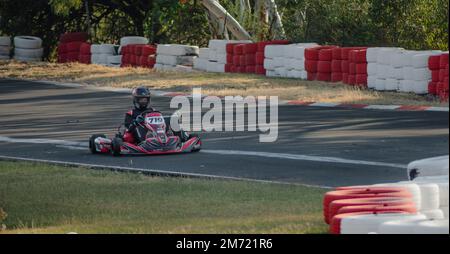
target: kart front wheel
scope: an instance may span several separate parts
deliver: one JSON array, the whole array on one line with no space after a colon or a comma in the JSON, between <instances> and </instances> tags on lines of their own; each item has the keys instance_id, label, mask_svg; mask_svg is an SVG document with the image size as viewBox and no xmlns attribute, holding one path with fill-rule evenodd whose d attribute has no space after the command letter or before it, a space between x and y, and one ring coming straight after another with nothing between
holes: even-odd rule
<instances>
[{"instance_id":1,"label":"kart front wheel","mask_svg":"<svg viewBox=\"0 0 450 254\"><path fill-rule=\"evenodd\" d=\"M102 134L98 135L92 135L89 140L89 148L92 154L96 154L100 153L96 150L95 140L98 138L106 138L106 136Z\"/></svg>"},{"instance_id":2,"label":"kart front wheel","mask_svg":"<svg viewBox=\"0 0 450 254\"><path fill-rule=\"evenodd\" d=\"M113 156L120 156L121 154L121 147L123 143L123 140L120 138L114 138L112 141L111 148Z\"/></svg>"}]
</instances>

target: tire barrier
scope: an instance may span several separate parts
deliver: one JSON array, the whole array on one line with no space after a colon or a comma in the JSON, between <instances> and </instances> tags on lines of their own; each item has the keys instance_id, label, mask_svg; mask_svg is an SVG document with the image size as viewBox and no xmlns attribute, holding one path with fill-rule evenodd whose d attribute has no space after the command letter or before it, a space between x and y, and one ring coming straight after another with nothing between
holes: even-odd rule
<instances>
[{"instance_id":1,"label":"tire barrier","mask_svg":"<svg viewBox=\"0 0 450 254\"><path fill-rule=\"evenodd\" d=\"M91 62L90 44L86 42L88 38L88 34L83 32L75 32L73 33L65 33L60 36L59 42L57 50L58 54L58 63L77 62L88 64ZM81 50L83 47L83 51ZM89 48L89 50L86 49Z\"/></svg>"},{"instance_id":2,"label":"tire barrier","mask_svg":"<svg viewBox=\"0 0 450 254\"><path fill-rule=\"evenodd\" d=\"M272 44L266 45L264 55L264 67L267 72L267 76L287 78L307 79L307 75L305 63L305 49L318 46L314 43L298 43L300 44L280 45L276 45Z\"/></svg>"},{"instance_id":3,"label":"tire barrier","mask_svg":"<svg viewBox=\"0 0 450 254\"><path fill-rule=\"evenodd\" d=\"M337 46L318 46L305 49L304 55L305 57L305 69L307 73L307 79L311 81L314 80L329 82L332 81L332 76L333 56L341 58L340 53L336 53L338 51L332 52L338 48Z\"/></svg>"},{"instance_id":4,"label":"tire barrier","mask_svg":"<svg viewBox=\"0 0 450 254\"><path fill-rule=\"evenodd\" d=\"M11 55L11 38L8 36L0 36L0 60L9 60Z\"/></svg>"},{"instance_id":5,"label":"tire barrier","mask_svg":"<svg viewBox=\"0 0 450 254\"><path fill-rule=\"evenodd\" d=\"M19 61L30 62L41 61L43 56L42 39L32 36L15 36L14 39L14 59Z\"/></svg>"},{"instance_id":6,"label":"tire barrier","mask_svg":"<svg viewBox=\"0 0 450 254\"><path fill-rule=\"evenodd\" d=\"M92 44L90 49L91 53L91 63L94 64L112 67L120 67L122 63L116 63L118 59L112 58L117 55L117 50L118 46L111 44Z\"/></svg>"},{"instance_id":7,"label":"tire barrier","mask_svg":"<svg viewBox=\"0 0 450 254\"><path fill-rule=\"evenodd\" d=\"M431 73L431 80L428 84L428 93L444 102L448 101L449 95L449 81L448 77L449 73L448 62L448 53L443 53L445 54L433 55L428 58L428 68Z\"/></svg>"},{"instance_id":8,"label":"tire barrier","mask_svg":"<svg viewBox=\"0 0 450 254\"><path fill-rule=\"evenodd\" d=\"M448 232L448 207L449 203L448 184L448 169L447 175L432 177L417 178L412 181L364 186L339 187L334 191L329 192L325 195L323 203L325 220L330 226L330 232L334 234L366 234L370 233L385 234L427 234L435 232ZM433 221L437 223L428 223Z\"/></svg>"},{"instance_id":9,"label":"tire barrier","mask_svg":"<svg viewBox=\"0 0 450 254\"><path fill-rule=\"evenodd\" d=\"M199 53L199 49L197 46L193 46L174 44L166 44L162 45L158 45L156 51L156 63L153 67L157 70L165 71L180 70L187 71L191 71L194 64L194 60L198 57ZM209 52L211 57L211 50L210 52ZM210 68L210 66L207 67Z\"/></svg>"},{"instance_id":10,"label":"tire barrier","mask_svg":"<svg viewBox=\"0 0 450 254\"><path fill-rule=\"evenodd\" d=\"M117 62L121 59L120 66L123 67L136 67L149 68L151 69L155 67L156 63L156 57L155 55L157 50L155 46L151 45L139 44L129 44L121 47L121 57L116 57L115 61ZM111 62L114 58L110 58Z\"/></svg>"}]
</instances>

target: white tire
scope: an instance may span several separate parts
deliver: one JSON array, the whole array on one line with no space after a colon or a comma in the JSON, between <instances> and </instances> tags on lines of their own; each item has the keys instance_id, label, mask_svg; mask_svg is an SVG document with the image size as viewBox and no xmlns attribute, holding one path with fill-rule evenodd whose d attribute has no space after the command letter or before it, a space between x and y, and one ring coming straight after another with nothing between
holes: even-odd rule
<instances>
[{"instance_id":1,"label":"white tire","mask_svg":"<svg viewBox=\"0 0 450 254\"><path fill-rule=\"evenodd\" d=\"M42 39L32 36L17 36L15 37L14 38L14 46L18 48L27 49L37 49L42 47Z\"/></svg>"},{"instance_id":2,"label":"white tire","mask_svg":"<svg viewBox=\"0 0 450 254\"><path fill-rule=\"evenodd\" d=\"M366 54L367 62L370 63L377 63L378 55L378 53L381 48L368 48Z\"/></svg>"},{"instance_id":3,"label":"white tire","mask_svg":"<svg viewBox=\"0 0 450 254\"><path fill-rule=\"evenodd\" d=\"M177 56L194 55L198 55L199 53L199 48L196 46L181 45L175 44L162 44L157 46L157 54L166 55Z\"/></svg>"},{"instance_id":4,"label":"white tire","mask_svg":"<svg viewBox=\"0 0 450 254\"><path fill-rule=\"evenodd\" d=\"M373 186L384 187L392 187L403 188L407 190L412 196L412 200L415 205L416 209L419 210L421 209L421 190L419 185L415 183L408 181L404 182L395 183L379 184Z\"/></svg>"},{"instance_id":5,"label":"white tire","mask_svg":"<svg viewBox=\"0 0 450 254\"><path fill-rule=\"evenodd\" d=\"M428 68L428 61L430 56L439 55L443 53L440 51L424 51L424 52L414 55L411 60L412 62L412 66L415 68Z\"/></svg>"},{"instance_id":6,"label":"white tire","mask_svg":"<svg viewBox=\"0 0 450 254\"><path fill-rule=\"evenodd\" d=\"M0 46L0 55L7 56L9 56L11 51L11 47L7 46Z\"/></svg>"},{"instance_id":7,"label":"white tire","mask_svg":"<svg viewBox=\"0 0 450 254\"><path fill-rule=\"evenodd\" d=\"M278 76L283 77L287 77L288 71L287 69L283 67L278 67L280 68L276 68L275 71L276 72Z\"/></svg>"},{"instance_id":8,"label":"white tire","mask_svg":"<svg viewBox=\"0 0 450 254\"><path fill-rule=\"evenodd\" d=\"M407 170L407 174L410 180L414 180L414 181L419 180L418 178L429 177L437 177L440 179L446 180L448 183L449 169L449 156L447 155L445 156L436 157L419 160L414 161L409 164ZM415 180L413 177L417 177ZM418 177L416 175L418 173ZM442 176L447 176L445 177Z\"/></svg>"},{"instance_id":9,"label":"white tire","mask_svg":"<svg viewBox=\"0 0 450 254\"><path fill-rule=\"evenodd\" d=\"M274 70L275 68L275 64L273 59L269 58L265 58L264 63L264 68L267 70Z\"/></svg>"},{"instance_id":10,"label":"white tire","mask_svg":"<svg viewBox=\"0 0 450 254\"><path fill-rule=\"evenodd\" d=\"M403 60L405 52L404 50L400 50L396 51L393 51L390 55L390 65L395 68L398 68L403 67Z\"/></svg>"},{"instance_id":11,"label":"white tire","mask_svg":"<svg viewBox=\"0 0 450 254\"><path fill-rule=\"evenodd\" d=\"M98 53L100 54L113 55L115 55L116 54L115 49L115 45L109 44L100 44L99 49L98 47L99 51ZM97 53L96 51L95 53Z\"/></svg>"},{"instance_id":12,"label":"white tire","mask_svg":"<svg viewBox=\"0 0 450 254\"><path fill-rule=\"evenodd\" d=\"M18 61L29 62L39 62L43 60L40 58L32 58L20 56L14 56L14 59Z\"/></svg>"},{"instance_id":13,"label":"white tire","mask_svg":"<svg viewBox=\"0 0 450 254\"><path fill-rule=\"evenodd\" d=\"M442 212L443 210L444 217L445 219L449 219L449 207L441 207Z\"/></svg>"},{"instance_id":14,"label":"white tire","mask_svg":"<svg viewBox=\"0 0 450 254\"><path fill-rule=\"evenodd\" d=\"M404 49L396 48L381 48L378 52L377 62L380 64L386 65L390 65L391 55L401 51Z\"/></svg>"},{"instance_id":15,"label":"white tire","mask_svg":"<svg viewBox=\"0 0 450 254\"><path fill-rule=\"evenodd\" d=\"M14 55L21 57L34 58L42 58L43 54L43 48L33 49L27 49L17 48L17 46L14 50Z\"/></svg>"},{"instance_id":16,"label":"white tire","mask_svg":"<svg viewBox=\"0 0 450 254\"><path fill-rule=\"evenodd\" d=\"M414 68L411 76L411 79L417 81L430 81L432 77L431 76L431 71L427 68Z\"/></svg>"},{"instance_id":17,"label":"white tire","mask_svg":"<svg viewBox=\"0 0 450 254\"><path fill-rule=\"evenodd\" d=\"M425 81L413 81L414 87L413 91L415 94L422 95L428 94L428 87L429 81L427 80L423 80Z\"/></svg>"},{"instance_id":18,"label":"white tire","mask_svg":"<svg viewBox=\"0 0 450 254\"><path fill-rule=\"evenodd\" d=\"M372 76L377 76L378 68L378 67L377 63L368 63L367 68L367 72L369 77Z\"/></svg>"},{"instance_id":19,"label":"white tire","mask_svg":"<svg viewBox=\"0 0 450 254\"><path fill-rule=\"evenodd\" d=\"M437 183L438 187L439 185L440 207L448 207L449 205L449 182L445 182L447 183Z\"/></svg>"},{"instance_id":20,"label":"white tire","mask_svg":"<svg viewBox=\"0 0 450 254\"><path fill-rule=\"evenodd\" d=\"M291 46L283 53L285 53L285 57L290 57L295 59L304 61L305 56L305 47L295 46Z\"/></svg>"},{"instance_id":21,"label":"white tire","mask_svg":"<svg viewBox=\"0 0 450 254\"><path fill-rule=\"evenodd\" d=\"M11 38L8 36L0 36L0 47L10 47L11 45Z\"/></svg>"},{"instance_id":22,"label":"white tire","mask_svg":"<svg viewBox=\"0 0 450 254\"><path fill-rule=\"evenodd\" d=\"M267 69L266 74L267 77L278 77L277 73L273 70Z\"/></svg>"},{"instance_id":23,"label":"white tire","mask_svg":"<svg viewBox=\"0 0 450 254\"><path fill-rule=\"evenodd\" d=\"M218 63L222 64L226 64L227 62L227 54L217 54L216 57Z\"/></svg>"},{"instance_id":24,"label":"white tire","mask_svg":"<svg viewBox=\"0 0 450 254\"><path fill-rule=\"evenodd\" d=\"M302 59L291 59L289 66L286 66L293 69L295 70L302 71L306 70L305 69L305 61Z\"/></svg>"},{"instance_id":25,"label":"white tire","mask_svg":"<svg viewBox=\"0 0 450 254\"><path fill-rule=\"evenodd\" d=\"M399 220L395 220L393 221L389 221L382 224L380 226L378 230L378 234L390 234L388 235L397 234L414 234L414 231L418 223L427 220L417 220L405 221Z\"/></svg>"},{"instance_id":26,"label":"white tire","mask_svg":"<svg viewBox=\"0 0 450 254\"><path fill-rule=\"evenodd\" d=\"M432 210L439 209L439 186L436 184L419 184L419 185L421 192L421 211L424 210Z\"/></svg>"},{"instance_id":27,"label":"white tire","mask_svg":"<svg viewBox=\"0 0 450 254\"><path fill-rule=\"evenodd\" d=\"M436 210L425 210L418 212L421 214L426 216L428 218L426 219L435 220L440 220L445 219L445 216L443 211L439 209L434 209Z\"/></svg>"},{"instance_id":28,"label":"white tire","mask_svg":"<svg viewBox=\"0 0 450 254\"><path fill-rule=\"evenodd\" d=\"M377 78L374 76L369 76L368 79L368 88L373 89L377 88L376 87L376 82Z\"/></svg>"},{"instance_id":29,"label":"white tire","mask_svg":"<svg viewBox=\"0 0 450 254\"><path fill-rule=\"evenodd\" d=\"M381 79L385 79L389 78L389 72L390 66L388 65L381 64L377 64L377 78Z\"/></svg>"},{"instance_id":30,"label":"white tire","mask_svg":"<svg viewBox=\"0 0 450 254\"><path fill-rule=\"evenodd\" d=\"M384 223L391 221L405 221L424 220L427 218L423 215L417 214L408 214L373 214L350 217L342 219L341 224L341 234L367 234L371 232L379 232L379 227Z\"/></svg>"},{"instance_id":31,"label":"white tire","mask_svg":"<svg viewBox=\"0 0 450 254\"><path fill-rule=\"evenodd\" d=\"M209 53L209 58L208 56L209 61L217 62L218 56L217 51L213 50L210 50Z\"/></svg>"},{"instance_id":32,"label":"white tire","mask_svg":"<svg viewBox=\"0 0 450 254\"><path fill-rule=\"evenodd\" d=\"M385 90L388 91L397 91L399 90L400 82L398 80L394 79L386 79L385 84Z\"/></svg>"},{"instance_id":33,"label":"white tire","mask_svg":"<svg viewBox=\"0 0 450 254\"><path fill-rule=\"evenodd\" d=\"M119 55L115 56L108 56L107 59L107 63L111 65L115 65L119 64L119 66L122 62L122 55Z\"/></svg>"},{"instance_id":34,"label":"white tire","mask_svg":"<svg viewBox=\"0 0 450 254\"><path fill-rule=\"evenodd\" d=\"M197 58L195 59L194 60L194 68L198 70L206 71L208 66L209 62L207 59Z\"/></svg>"},{"instance_id":35,"label":"white tire","mask_svg":"<svg viewBox=\"0 0 450 254\"><path fill-rule=\"evenodd\" d=\"M136 36L129 36L127 37L122 37L120 40L120 45L123 46L129 45L132 44L148 44L149 42L147 38Z\"/></svg>"},{"instance_id":36,"label":"white tire","mask_svg":"<svg viewBox=\"0 0 450 254\"><path fill-rule=\"evenodd\" d=\"M93 64L104 65L108 64L108 57L112 55L100 54L92 54L91 57L91 63Z\"/></svg>"},{"instance_id":37,"label":"white tire","mask_svg":"<svg viewBox=\"0 0 450 254\"><path fill-rule=\"evenodd\" d=\"M407 66L411 67L413 66L412 61L412 57L415 55L420 54L420 51L406 50L402 52L404 53L403 54L401 60L401 66L405 67Z\"/></svg>"},{"instance_id":38,"label":"white tire","mask_svg":"<svg viewBox=\"0 0 450 254\"><path fill-rule=\"evenodd\" d=\"M209 59L210 49L208 48L200 48L199 51L199 58L204 59Z\"/></svg>"},{"instance_id":39,"label":"white tire","mask_svg":"<svg viewBox=\"0 0 450 254\"><path fill-rule=\"evenodd\" d=\"M408 67L403 67L402 70L403 76L403 80L413 80L412 76L414 71L414 68L412 67L406 66Z\"/></svg>"},{"instance_id":40,"label":"white tire","mask_svg":"<svg viewBox=\"0 0 450 254\"><path fill-rule=\"evenodd\" d=\"M183 56L163 55L157 55L156 60L156 62L161 64L174 66L179 65L188 65L192 66L194 62L195 56Z\"/></svg>"},{"instance_id":41,"label":"white tire","mask_svg":"<svg viewBox=\"0 0 450 254\"><path fill-rule=\"evenodd\" d=\"M415 89L415 81L409 80L401 80L400 82L399 91L402 92L409 93L414 91Z\"/></svg>"},{"instance_id":42,"label":"white tire","mask_svg":"<svg viewBox=\"0 0 450 254\"><path fill-rule=\"evenodd\" d=\"M384 79L376 79L375 85L375 89L379 91L384 91L386 88L386 80Z\"/></svg>"},{"instance_id":43,"label":"white tire","mask_svg":"<svg viewBox=\"0 0 450 254\"><path fill-rule=\"evenodd\" d=\"M274 58L272 59L284 57L284 45L267 45L265 48L265 57L270 58Z\"/></svg>"},{"instance_id":44,"label":"white tire","mask_svg":"<svg viewBox=\"0 0 450 254\"><path fill-rule=\"evenodd\" d=\"M448 219L446 220L431 220L419 222L415 228L414 231L415 234L444 234L448 235L449 233L449 221Z\"/></svg>"},{"instance_id":45,"label":"white tire","mask_svg":"<svg viewBox=\"0 0 450 254\"><path fill-rule=\"evenodd\" d=\"M284 68L285 58L281 57L275 57L274 60L274 67L277 68Z\"/></svg>"},{"instance_id":46,"label":"white tire","mask_svg":"<svg viewBox=\"0 0 450 254\"><path fill-rule=\"evenodd\" d=\"M217 63L209 63L208 67L207 65L207 70L208 72L217 73L225 73L225 64Z\"/></svg>"}]
</instances>

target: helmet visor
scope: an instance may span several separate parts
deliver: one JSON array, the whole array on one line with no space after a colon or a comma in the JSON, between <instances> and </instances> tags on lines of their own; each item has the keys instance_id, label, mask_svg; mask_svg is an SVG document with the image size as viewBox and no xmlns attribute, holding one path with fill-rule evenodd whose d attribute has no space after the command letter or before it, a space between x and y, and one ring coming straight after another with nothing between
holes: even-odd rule
<instances>
[{"instance_id":1,"label":"helmet visor","mask_svg":"<svg viewBox=\"0 0 450 254\"><path fill-rule=\"evenodd\" d=\"M142 97L137 99L137 103L138 103L140 107L144 108L148 106L150 101L150 98L146 97Z\"/></svg>"}]
</instances>

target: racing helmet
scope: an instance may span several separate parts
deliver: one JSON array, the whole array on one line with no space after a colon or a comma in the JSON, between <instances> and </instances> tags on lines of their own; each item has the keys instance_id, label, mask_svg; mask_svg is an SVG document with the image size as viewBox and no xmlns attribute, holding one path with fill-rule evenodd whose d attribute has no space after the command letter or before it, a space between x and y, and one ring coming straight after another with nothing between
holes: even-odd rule
<instances>
[{"instance_id":1,"label":"racing helmet","mask_svg":"<svg viewBox=\"0 0 450 254\"><path fill-rule=\"evenodd\" d=\"M134 88L132 92L133 99L133 103L136 108L143 110L147 109L150 103L151 99L151 94L149 89L145 87L136 87L138 88Z\"/></svg>"}]
</instances>

